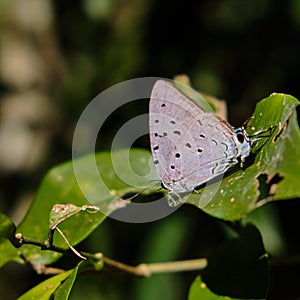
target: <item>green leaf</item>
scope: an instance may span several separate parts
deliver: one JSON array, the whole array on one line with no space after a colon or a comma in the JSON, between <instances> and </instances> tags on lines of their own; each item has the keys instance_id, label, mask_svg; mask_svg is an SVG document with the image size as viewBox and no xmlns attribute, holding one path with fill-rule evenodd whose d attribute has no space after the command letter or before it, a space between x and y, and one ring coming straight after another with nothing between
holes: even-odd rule
<instances>
[{"instance_id":1,"label":"green leaf","mask_svg":"<svg viewBox=\"0 0 300 300\"><path fill-rule=\"evenodd\" d=\"M76 207L80 207L91 204L87 200L80 187L84 187L88 189L89 200L92 199L93 204L99 206L101 212L92 214L82 210L66 220L59 226L71 245L75 245L81 241L86 237L106 218L106 214L108 214L125 203L120 197L130 192L137 192L142 190L141 186L150 186L149 181L147 176L144 180L143 175L147 175L150 171L149 164L151 157L149 152L144 150L132 149L128 155L128 150L121 150L113 153L113 159L111 153L105 152L80 158L75 161L77 176L75 176L72 162L68 162L58 166L49 171L39 188L38 192L18 230L23 236L43 242L48 239L49 215L52 207L57 204L66 204L71 203ZM16 250L11 244L4 242L0 244L0 266L4 263L10 260L20 261L18 251L22 251L23 256L35 264L49 264L58 259L62 255L50 251L40 250L38 247L30 245L23 245L20 249ZM54 244L61 247L68 248L66 243L61 236L55 233L54 240ZM94 174L91 170L92 164L96 164L99 174ZM138 186L132 187L131 182L137 182ZM80 177L80 182L81 186L78 185L78 176ZM98 178L100 173L102 181Z\"/></svg>"},{"instance_id":2,"label":"green leaf","mask_svg":"<svg viewBox=\"0 0 300 300\"><path fill-rule=\"evenodd\" d=\"M249 135L259 131L268 129L275 126L270 132L273 134L269 137L263 138L259 140L253 149L251 157L248 160L244 169L238 167L226 173L223 180L206 186L199 191L201 195L194 193L188 197L187 202L195 205L202 209L209 214L216 217L227 220L235 220L240 219L256 208L267 202L274 200L283 200L295 198L300 196L299 179L300 171L300 133L297 121L296 107L299 105L299 101L289 95L279 94L272 94L271 96L259 102L256 107L253 117L249 123L247 129Z\"/></svg>"},{"instance_id":3,"label":"green leaf","mask_svg":"<svg viewBox=\"0 0 300 300\"><path fill-rule=\"evenodd\" d=\"M204 282L202 281L200 276L198 276L194 281L189 291L188 300L239 300L239 299L226 296L220 296L210 291Z\"/></svg>"},{"instance_id":4,"label":"green leaf","mask_svg":"<svg viewBox=\"0 0 300 300\"><path fill-rule=\"evenodd\" d=\"M35 300L33 299L42 300L54 299L57 300L65 300L69 298L72 289L79 272L84 271L92 266L93 269L96 269L91 261L80 261L76 267L72 269L52 277L44 281L38 285L34 287L20 297L19 300Z\"/></svg>"},{"instance_id":5,"label":"green leaf","mask_svg":"<svg viewBox=\"0 0 300 300\"><path fill-rule=\"evenodd\" d=\"M84 262L82 261L75 267L67 278L56 290L54 295L54 299L57 300L65 300L69 298L70 294L78 274L79 270L83 268L85 265L89 264L88 262Z\"/></svg>"},{"instance_id":6,"label":"green leaf","mask_svg":"<svg viewBox=\"0 0 300 300\"><path fill-rule=\"evenodd\" d=\"M18 300L46 300L51 299L51 298L55 292L63 283L70 275L72 279L73 277L74 272L77 273L77 266L75 269L71 270L65 272L52 277L44 281L27 292L21 296ZM59 299L68 299L66 298L56 298ZM68 287L66 287L67 291ZM68 294L68 292L65 293Z\"/></svg>"},{"instance_id":7,"label":"green leaf","mask_svg":"<svg viewBox=\"0 0 300 300\"><path fill-rule=\"evenodd\" d=\"M49 220L49 229L54 229L60 224L67 219L71 217L79 212L84 211L86 211L90 213L95 213L99 211L99 208L95 206L85 205L79 207L73 204L69 203L67 204L55 204L52 209L50 213Z\"/></svg>"},{"instance_id":8,"label":"green leaf","mask_svg":"<svg viewBox=\"0 0 300 300\"><path fill-rule=\"evenodd\" d=\"M0 239L3 238L10 239L8 240L13 240L15 239L16 227L15 225L10 218L5 215L1 213L0 214Z\"/></svg>"},{"instance_id":9,"label":"green leaf","mask_svg":"<svg viewBox=\"0 0 300 300\"><path fill-rule=\"evenodd\" d=\"M203 270L202 279L208 288L214 293L218 295L226 296L244 299L261 299L265 298L267 292L269 276L268 271L268 260L259 231L252 225L248 224L242 229L238 238L230 240L217 248L208 259L208 266Z\"/></svg>"}]
</instances>

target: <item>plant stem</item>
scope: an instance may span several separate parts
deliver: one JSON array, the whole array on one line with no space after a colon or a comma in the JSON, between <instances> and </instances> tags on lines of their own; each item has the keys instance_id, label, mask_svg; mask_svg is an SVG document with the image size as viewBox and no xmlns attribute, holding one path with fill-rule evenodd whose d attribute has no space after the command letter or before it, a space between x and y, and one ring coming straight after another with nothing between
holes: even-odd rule
<instances>
[{"instance_id":1,"label":"plant stem","mask_svg":"<svg viewBox=\"0 0 300 300\"><path fill-rule=\"evenodd\" d=\"M80 252L83 256L87 257L96 261L103 261L107 265L119 270L139 276L144 277L149 277L154 274L158 274L172 272L182 272L187 271L200 270L206 267L207 261L205 258L199 259L186 260L174 262L167 262L148 264L143 263L136 266L131 266L104 256L98 253L94 254L85 252ZM42 242L27 238L20 235L18 237L20 245L27 244L38 246L43 250L47 250L70 255L74 254L78 257L82 257L77 254L72 252L69 248L66 249L54 246L55 245L49 245L48 241ZM39 271L39 273L43 273L43 271ZM26 261L24 257L22 258ZM45 270L47 269L45 266ZM61 272L61 270L58 271Z\"/></svg>"},{"instance_id":2,"label":"plant stem","mask_svg":"<svg viewBox=\"0 0 300 300\"><path fill-rule=\"evenodd\" d=\"M130 266L103 256L103 262L108 265L123 271L139 276L145 277L149 277L154 274L181 272L187 271L200 270L206 267L207 261L205 258L201 259L197 259L187 260L172 262L167 262L148 264L143 263L137 266Z\"/></svg>"}]
</instances>

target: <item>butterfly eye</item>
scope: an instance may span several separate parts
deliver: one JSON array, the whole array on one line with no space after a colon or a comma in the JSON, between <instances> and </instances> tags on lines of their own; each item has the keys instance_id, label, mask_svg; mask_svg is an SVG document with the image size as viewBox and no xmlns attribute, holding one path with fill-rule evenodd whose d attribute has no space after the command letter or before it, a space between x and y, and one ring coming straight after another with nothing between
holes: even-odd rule
<instances>
[{"instance_id":1,"label":"butterfly eye","mask_svg":"<svg viewBox=\"0 0 300 300\"><path fill-rule=\"evenodd\" d=\"M246 140L245 139L244 135L240 133L241 134L237 134L237 138L240 143L242 143Z\"/></svg>"}]
</instances>

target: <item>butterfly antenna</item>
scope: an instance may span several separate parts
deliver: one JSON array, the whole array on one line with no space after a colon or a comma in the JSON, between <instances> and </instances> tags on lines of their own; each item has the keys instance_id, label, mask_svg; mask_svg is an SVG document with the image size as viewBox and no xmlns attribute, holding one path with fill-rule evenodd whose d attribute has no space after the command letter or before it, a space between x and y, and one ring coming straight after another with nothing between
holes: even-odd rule
<instances>
[{"instance_id":1,"label":"butterfly antenna","mask_svg":"<svg viewBox=\"0 0 300 300\"><path fill-rule=\"evenodd\" d=\"M272 133L271 132L277 125L272 125L267 129L260 130L256 132L252 135L248 135L248 137L251 139L255 139L251 142L255 142L260 139L267 138L271 137ZM251 116L244 122L241 128L245 129L244 130L248 127L248 122L249 124L250 120L254 119L254 116ZM262 136L262 134L267 133L265 132L270 132L270 133L271 134ZM251 128L254 129L254 128L255 127Z\"/></svg>"},{"instance_id":2,"label":"butterfly antenna","mask_svg":"<svg viewBox=\"0 0 300 300\"><path fill-rule=\"evenodd\" d=\"M271 126L267 129L260 130L256 132L252 135L249 135L250 140L251 138L252 143L254 143L259 140L264 138L268 138L272 136L273 130L273 129L277 127L277 125L273 125ZM269 134L267 135L262 135L266 133L269 132Z\"/></svg>"},{"instance_id":3,"label":"butterfly antenna","mask_svg":"<svg viewBox=\"0 0 300 300\"><path fill-rule=\"evenodd\" d=\"M271 132L277 125L271 125L268 129L264 129L256 132L252 135L248 135L250 139L251 138L255 138L256 136L256 140L262 139L263 138L267 138L271 136L273 134L269 133L271 134L264 136L261 135L267 132ZM246 129L248 126L248 122L249 124L250 120L254 119L254 116L252 115L243 123L241 128ZM254 129L253 127L252 129Z\"/></svg>"}]
</instances>

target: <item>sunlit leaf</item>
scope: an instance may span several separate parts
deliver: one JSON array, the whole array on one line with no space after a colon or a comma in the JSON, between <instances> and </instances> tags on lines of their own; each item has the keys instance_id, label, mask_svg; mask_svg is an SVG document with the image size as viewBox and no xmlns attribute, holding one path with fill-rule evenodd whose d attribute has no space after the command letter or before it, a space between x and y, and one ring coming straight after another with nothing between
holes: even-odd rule
<instances>
[{"instance_id":1,"label":"sunlit leaf","mask_svg":"<svg viewBox=\"0 0 300 300\"><path fill-rule=\"evenodd\" d=\"M216 294L209 290L205 283L202 281L200 276L198 276L194 281L189 291L188 300L199 300L203 299L208 300L238 300L240 299L230 297L228 296L221 296Z\"/></svg>"},{"instance_id":2,"label":"sunlit leaf","mask_svg":"<svg viewBox=\"0 0 300 300\"><path fill-rule=\"evenodd\" d=\"M194 204L209 214L216 217L228 220L233 220L240 219L251 211L267 202L274 200L285 200L294 198L300 196L299 180L300 174L300 133L297 121L296 107L300 102L289 95L279 94L272 94L271 96L263 100L257 104L253 117L249 123L247 129L250 135L258 131L270 129L271 136L263 138L254 146L252 153L245 165L244 169L236 168L226 173L222 180L204 187L203 189L199 190L200 194L194 193L190 196L187 202Z\"/></svg>"},{"instance_id":3,"label":"sunlit leaf","mask_svg":"<svg viewBox=\"0 0 300 300\"><path fill-rule=\"evenodd\" d=\"M91 204L82 193L81 187L86 187L92 197L93 203L100 207L100 211L92 214L87 211L81 211L64 220L60 227L66 237L71 245L75 245L89 235L106 217L109 213L127 204L120 197L127 193L141 191L141 186L148 186L154 184L143 178L143 174L146 175L150 172L149 165L151 157L148 151L143 150L133 149L129 155L127 150L121 150L113 153L113 163L111 153L105 152L87 156L76 160L77 173L79 171L81 181L79 186L78 179L75 175L72 162L67 162L52 169L45 177L24 219L17 230L23 234L23 236L43 242L47 240L48 236L49 220L49 215L54 205L58 204L62 205L71 203L75 207L81 207ZM18 252L20 250L26 259L36 264L48 264L58 259L61 254L45 250L40 250L37 246L25 245L18 249L16 249L8 242L3 241L0 245L0 257L3 257L2 264L10 260L21 261ZM62 237L55 233L54 240L54 244L61 247L68 248L68 246ZM94 161L101 176L101 180L88 168ZM135 188L131 184L136 178L140 179L138 184ZM117 164L117 171L115 167Z\"/></svg>"}]
</instances>

